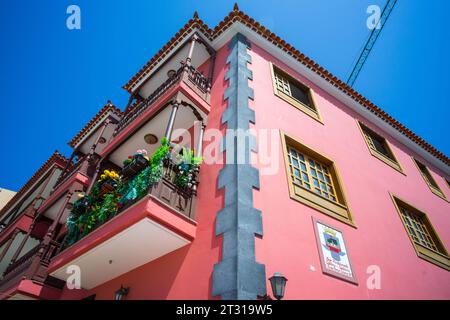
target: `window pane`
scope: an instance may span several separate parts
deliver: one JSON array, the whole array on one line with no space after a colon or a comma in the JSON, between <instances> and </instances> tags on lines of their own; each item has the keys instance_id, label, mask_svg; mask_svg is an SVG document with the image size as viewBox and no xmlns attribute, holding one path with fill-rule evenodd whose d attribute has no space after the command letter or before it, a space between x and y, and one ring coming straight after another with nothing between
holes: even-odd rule
<instances>
[{"instance_id":1,"label":"window pane","mask_svg":"<svg viewBox=\"0 0 450 320\"><path fill-rule=\"evenodd\" d=\"M429 230L427 226L428 223L425 217L422 215L417 214L411 210L403 207L399 207L404 223L409 233L415 242L432 250L438 251L433 237L428 230Z\"/></svg>"},{"instance_id":2,"label":"window pane","mask_svg":"<svg viewBox=\"0 0 450 320\"><path fill-rule=\"evenodd\" d=\"M297 85L291 81L290 80L290 85L291 93L292 97L304 104L312 109L314 109L314 108L309 98L309 95L307 91L301 88Z\"/></svg>"},{"instance_id":3,"label":"window pane","mask_svg":"<svg viewBox=\"0 0 450 320\"><path fill-rule=\"evenodd\" d=\"M322 196L323 197L333 201L338 202L336 194L336 190L333 184L333 180L330 175L330 171L325 164L320 163L314 159L304 155L299 151L289 147L289 162L291 163L290 170L292 170L293 174L291 178L296 185L309 189Z\"/></svg>"},{"instance_id":4,"label":"window pane","mask_svg":"<svg viewBox=\"0 0 450 320\"><path fill-rule=\"evenodd\" d=\"M300 166L301 164L301 169L304 171L308 170L306 169L306 165L302 162L301 162Z\"/></svg>"},{"instance_id":5,"label":"window pane","mask_svg":"<svg viewBox=\"0 0 450 320\"><path fill-rule=\"evenodd\" d=\"M388 158L395 161L395 160L388 147L385 139L374 132L368 128L364 126L362 126L363 131L367 141L370 147L371 148L382 154Z\"/></svg>"},{"instance_id":6,"label":"window pane","mask_svg":"<svg viewBox=\"0 0 450 320\"><path fill-rule=\"evenodd\" d=\"M302 173L303 180L308 182L309 180L309 178L307 174L303 172Z\"/></svg>"},{"instance_id":7,"label":"window pane","mask_svg":"<svg viewBox=\"0 0 450 320\"><path fill-rule=\"evenodd\" d=\"M319 187L319 183L317 179L315 178L313 178L313 184L317 187Z\"/></svg>"},{"instance_id":8,"label":"window pane","mask_svg":"<svg viewBox=\"0 0 450 320\"><path fill-rule=\"evenodd\" d=\"M323 174L319 171L318 173L319 179L323 181L324 179L324 178Z\"/></svg>"}]
</instances>

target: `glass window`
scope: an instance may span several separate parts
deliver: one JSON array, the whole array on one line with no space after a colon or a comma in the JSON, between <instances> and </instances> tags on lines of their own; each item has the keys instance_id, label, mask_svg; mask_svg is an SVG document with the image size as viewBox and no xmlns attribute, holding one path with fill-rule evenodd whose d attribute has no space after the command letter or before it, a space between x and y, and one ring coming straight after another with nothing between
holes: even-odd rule
<instances>
[{"instance_id":1,"label":"glass window","mask_svg":"<svg viewBox=\"0 0 450 320\"><path fill-rule=\"evenodd\" d=\"M289 147L288 158L291 171L296 174L291 175L292 183L303 187L313 191L319 195L334 202L338 202L333 181L328 169L327 166L293 148L294 147ZM301 181L295 178L299 177L301 172Z\"/></svg>"},{"instance_id":2,"label":"glass window","mask_svg":"<svg viewBox=\"0 0 450 320\"><path fill-rule=\"evenodd\" d=\"M310 89L294 79L285 74L279 69L274 69L274 74L276 87L278 91L283 93L291 97L305 106L309 108L314 111L316 111L314 104L312 103L309 91Z\"/></svg>"}]
</instances>

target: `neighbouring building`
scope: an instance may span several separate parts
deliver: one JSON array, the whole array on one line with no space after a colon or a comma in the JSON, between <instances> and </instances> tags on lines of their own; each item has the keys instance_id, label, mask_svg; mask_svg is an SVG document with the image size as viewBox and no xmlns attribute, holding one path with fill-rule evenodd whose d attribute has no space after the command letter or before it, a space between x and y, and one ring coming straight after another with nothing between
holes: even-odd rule
<instances>
[{"instance_id":1,"label":"neighbouring building","mask_svg":"<svg viewBox=\"0 0 450 320\"><path fill-rule=\"evenodd\" d=\"M7 189L1 188L0 189L0 210L4 207L9 200L15 195L15 192Z\"/></svg>"},{"instance_id":2,"label":"neighbouring building","mask_svg":"<svg viewBox=\"0 0 450 320\"><path fill-rule=\"evenodd\" d=\"M283 299L450 299L450 259L447 249L450 245L450 159L319 65L241 11L236 7L212 30L196 14L124 87L130 94L129 104L121 109L108 102L68 144L74 149L70 156L52 155L0 212L0 299L185 299L273 299L269 278L277 271L288 279Z\"/></svg>"}]
</instances>

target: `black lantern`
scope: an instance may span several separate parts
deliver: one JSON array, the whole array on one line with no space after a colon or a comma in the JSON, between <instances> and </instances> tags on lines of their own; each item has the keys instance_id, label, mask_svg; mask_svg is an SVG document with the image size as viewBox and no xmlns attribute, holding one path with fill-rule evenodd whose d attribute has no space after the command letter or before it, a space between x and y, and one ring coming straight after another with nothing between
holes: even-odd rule
<instances>
[{"instance_id":1,"label":"black lantern","mask_svg":"<svg viewBox=\"0 0 450 320\"><path fill-rule=\"evenodd\" d=\"M278 300L282 299L284 296L287 279L281 273L277 272L274 273L274 274L269 280L271 284L273 296Z\"/></svg>"},{"instance_id":2,"label":"black lantern","mask_svg":"<svg viewBox=\"0 0 450 320\"><path fill-rule=\"evenodd\" d=\"M124 297L127 296L127 295L129 291L129 287L124 288L121 284L120 290L119 288L115 293L115 300L123 300Z\"/></svg>"}]
</instances>

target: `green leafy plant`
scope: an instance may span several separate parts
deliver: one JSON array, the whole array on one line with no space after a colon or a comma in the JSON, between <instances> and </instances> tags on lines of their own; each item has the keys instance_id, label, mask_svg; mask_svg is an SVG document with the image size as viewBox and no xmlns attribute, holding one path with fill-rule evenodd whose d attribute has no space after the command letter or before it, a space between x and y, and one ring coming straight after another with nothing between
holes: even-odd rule
<instances>
[{"instance_id":1,"label":"green leafy plant","mask_svg":"<svg viewBox=\"0 0 450 320\"><path fill-rule=\"evenodd\" d=\"M74 243L80 238L90 233L98 223L104 223L112 216L116 215L120 207L130 202L144 197L147 193L149 188L160 180L163 175L163 168L164 160L168 158L171 149L167 138L161 139L161 145L148 160L150 165L144 169L131 180L124 183L119 176L112 177L117 182L113 191L100 196L102 187L102 183L111 179L111 172L105 172L93 186L89 195L84 196L75 202L67 221L68 233L65 244L70 245ZM179 169L174 182L182 186L187 186L192 180L192 174L195 168L201 164L201 158L193 157L193 152L184 149L179 161ZM129 164L132 159L132 157L124 161ZM144 154L143 150L138 150L137 154Z\"/></svg>"},{"instance_id":2,"label":"green leafy plant","mask_svg":"<svg viewBox=\"0 0 450 320\"><path fill-rule=\"evenodd\" d=\"M104 200L102 204L96 213L97 220L102 223L106 221L111 215L115 215L117 212L118 195L111 193L106 195L105 194Z\"/></svg>"},{"instance_id":3,"label":"green leafy plant","mask_svg":"<svg viewBox=\"0 0 450 320\"><path fill-rule=\"evenodd\" d=\"M150 165L142 171L135 177L125 185L123 187L119 192L123 195L120 202L123 205L130 201L132 201L143 197L147 192L150 186L158 182L162 176L163 170L163 161L167 156L169 151L169 147L167 139L163 138L160 147L155 151L153 155L149 161Z\"/></svg>"},{"instance_id":4,"label":"green leafy plant","mask_svg":"<svg viewBox=\"0 0 450 320\"><path fill-rule=\"evenodd\" d=\"M202 157L194 157L194 150L188 150L183 147L181 155L177 156L178 164L178 171L174 179L174 184L181 188L192 187L195 177L195 172L198 168L202 162Z\"/></svg>"}]
</instances>

